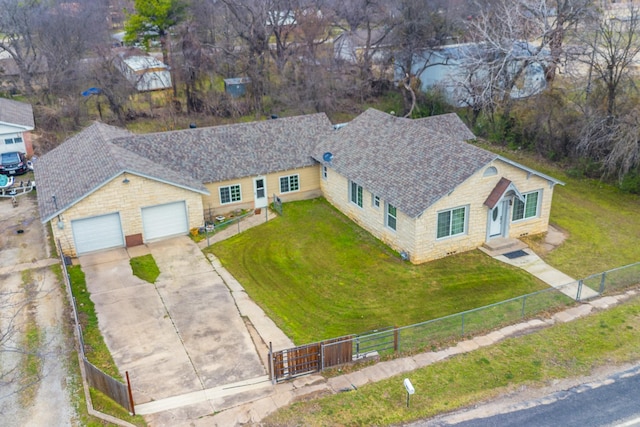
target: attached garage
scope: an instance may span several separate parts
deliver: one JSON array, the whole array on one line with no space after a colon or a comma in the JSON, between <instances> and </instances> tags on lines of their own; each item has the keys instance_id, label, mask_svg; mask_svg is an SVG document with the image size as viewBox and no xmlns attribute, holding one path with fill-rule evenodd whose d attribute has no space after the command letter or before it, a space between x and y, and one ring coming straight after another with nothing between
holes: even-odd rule
<instances>
[{"instance_id":1,"label":"attached garage","mask_svg":"<svg viewBox=\"0 0 640 427\"><path fill-rule=\"evenodd\" d=\"M118 212L109 214L74 220L70 221L77 254L82 254L94 251L124 246L124 236L121 224L120 216Z\"/></svg>"},{"instance_id":2,"label":"attached garage","mask_svg":"<svg viewBox=\"0 0 640 427\"><path fill-rule=\"evenodd\" d=\"M189 225L186 205L185 201L170 203L142 208L142 217L144 240L147 241L177 235L183 235L188 233Z\"/></svg>"}]
</instances>

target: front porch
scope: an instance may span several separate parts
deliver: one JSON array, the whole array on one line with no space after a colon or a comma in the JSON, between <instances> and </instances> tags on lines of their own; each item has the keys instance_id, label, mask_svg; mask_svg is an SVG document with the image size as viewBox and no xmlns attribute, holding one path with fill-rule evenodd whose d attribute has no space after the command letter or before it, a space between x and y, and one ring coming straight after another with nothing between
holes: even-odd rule
<instances>
[{"instance_id":1,"label":"front porch","mask_svg":"<svg viewBox=\"0 0 640 427\"><path fill-rule=\"evenodd\" d=\"M487 254L492 257L494 257L508 253L528 248L528 245L523 242L519 240L514 238L509 238L501 237L491 239L483 244L479 249Z\"/></svg>"}]
</instances>

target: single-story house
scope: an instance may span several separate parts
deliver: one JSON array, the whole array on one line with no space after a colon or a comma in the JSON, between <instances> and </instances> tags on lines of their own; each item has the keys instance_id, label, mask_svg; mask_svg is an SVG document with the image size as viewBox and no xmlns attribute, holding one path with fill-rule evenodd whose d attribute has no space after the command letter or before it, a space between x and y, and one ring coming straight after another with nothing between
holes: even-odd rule
<instances>
[{"instance_id":1,"label":"single-story house","mask_svg":"<svg viewBox=\"0 0 640 427\"><path fill-rule=\"evenodd\" d=\"M514 238L547 231L554 186L560 181L466 142L476 138L456 114L447 114L414 120L396 117L373 109L369 109L316 146L313 156L322 166L321 190L327 200L364 228L415 263L420 263L480 247L489 240L499 238Z\"/></svg>"},{"instance_id":2,"label":"single-story house","mask_svg":"<svg viewBox=\"0 0 640 427\"><path fill-rule=\"evenodd\" d=\"M44 223L51 221L54 238L60 240L64 253L70 256L120 246L131 246L188 232L192 228L203 226L207 216L224 215L239 209L255 209L267 206L273 195L286 202L322 196L364 228L415 263L419 263L479 247L489 240L545 232L547 228L555 179L468 143L474 136L455 113L415 120L396 117L370 108L351 122L335 129L324 113L248 123L137 135L116 127L95 123L39 159L35 167L41 218Z\"/></svg>"},{"instance_id":3,"label":"single-story house","mask_svg":"<svg viewBox=\"0 0 640 427\"><path fill-rule=\"evenodd\" d=\"M225 215L240 209L266 208L272 195L278 195L284 202L321 196L318 163L310 156L314 145L334 131L325 113L250 123L137 135L119 128L96 122L40 158L33 168L38 185L38 206L43 223L51 222L54 238L60 240L64 254L71 256L108 248L137 245L159 239L188 233L190 229L203 226L206 215Z\"/></svg>"},{"instance_id":4,"label":"single-story house","mask_svg":"<svg viewBox=\"0 0 640 427\"><path fill-rule=\"evenodd\" d=\"M35 127L33 111L31 104L8 99L4 98L0 98L0 153L17 151L25 153L29 157L33 155L33 149L31 137L31 132Z\"/></svg>"},{"instance_id":5,"label":"single-story house","mask_svg":"<svg viewBox=\"0 0 640 427\"><path fill-rule=\"evenodd\" d=\"M421 89L424 92L434 88L439 89L450 104L461 107L469 104L473 95L473 86L478 84L470 83L474 80L481 81L490 78L488 67L478 66L474 69L475 75L472 79L466 63L468 57L475 58L473 62L482 55L482 47L474 43L466 43L443 46L425 50L413 56L411 75L415 75L420 79ZM510 89L510 98L515 99L525 98L541 93L546 87L544 64L539 61L535 60L527 64L524 69L522 75ZM509 72L515 74L522 65L523 58L531 57L531 53L535 49L521 43L514 43ZM397 81L405 78L405 73L400 64L396 64L395 77Z\"/></svg>"}]
</instances>

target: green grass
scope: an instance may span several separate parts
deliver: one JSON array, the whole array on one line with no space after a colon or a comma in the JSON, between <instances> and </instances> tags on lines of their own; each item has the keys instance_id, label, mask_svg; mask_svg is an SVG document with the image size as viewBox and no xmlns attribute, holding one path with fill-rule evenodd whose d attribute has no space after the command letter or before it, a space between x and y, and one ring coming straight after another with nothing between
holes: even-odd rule
<instances>
[{"instance_id":1,"label":"green grass","mask_svg":"<svg viewBox=\"0 0 640 427\"><path fill-rule=\"evenodd\" d=\"M152 255L148 254L143 256L135 257L130 259L130 264L134 275L150 283L155 283L160 273L159 269Z\"/></svg>"},{"instance_id":2,"label":"green grass","mask_svg":"<svg viewBox=\"0 0 640 427\"><path fill-rule=\"evenodd\" d=\"M566 183L565 186L555 186L550 222L565 231L569 238L557 249L544 256L548 263L575 278L584 278L593 274L640 261L640 247L637 243L640 239L640 196L624 193L613 186L594 179L570 177L561 166L533 159L530 154L495 150L495 147L484 147L497 152L516 161L550 175Z\"/></svg>"},{"instance_id":3,"label":"green grass","mask_svg":"<svg viewBox=\"0 0 640 427\"><path fill-rule=\"evenodd\" d=\"M299 344L396 325L403 326L479 307L546 288L544 284L521 270L498 262L477 250L417 266L401 260L397 254L321 199L284 204L284 216L211 246L209 250L218 256L223 264L243 285L249 294L293 341Z\"/></svg>"},{"instance_id":4,"label":"green grass","mask_svg":"<svg viewBox=\"0 0 640 427\"><path fill-rule=\"evenodd\" d=\"M454 357L415 371L361 387L357 390L294 404L275 413L262 421L265 426L303 425L308 426L341 425L377 425L400 424L455 410L477 402L526 387L539 387L547 385L553 380L591 374L595 367L633 362L640 358L640 299L636 298L623 305L570 323L557 325L534 334L505 340L499 344ZM409 377L417 392L411 397L410 407L406 409L406 393L402 383L404 377Z\"/></svg>"},{"instance_id":5,"label":"green grass","mask_svg":"<svg viewBox=\"0 0 640 427\"><path fill-rule=\"evenodd\" d=\"M83 334L85 355L91 363L109 375L121 381L123 381L99 330L98 320L94 304L91 299L90 294L87 288L84 274L80 266L71 266L68 269L73 295L75 297L79 320L82 328Z\"/></svg>"},{"instance_id":6,"label":"green grass","mask_svg":"<svg viewBox=\"0 0 640 427\"><path fill-rule=\"evenodd\" d=\"M91 350L91 362L105 371L118 378L117 369L101 337L96 336L97 321L93 309L93 303L89 304L90 296L86 290L84 275L78 265L69 270L71 278L73 292L82 294L76 296L79 306L79 316L81 320L85 342L89 339L89 345L84 347ZM67 383L80 425L91 427L103 426L112 424L90 415L87 408L79 365L78 355L77 351L71 351L69 357L65 358L69 375ZM128 422L137 426L147 426L142 416L130 416L127 411L107 396L96 390L90 388L91 399L94 409ZM66 293L63 283L62 270L58 264L51 267ZM68 340L75 340L70 331Z\"/></svg>"},{"instance_id":7,"label":"green grass","mask_svg":"<svg viewBox=\"0 0 640 427\"><path fill-rule=\"evenodd\" d=\"M25 305L23 310L24 328L21 347L22 349L20 368L21 373L20 378L20 402L23 407L28 407L36 396L37 389L36 385L41 379L43 363L41 349L43 338L42 332L38 325L35 315L36 311L35 300L38 296L38 291L33 279L31 270L23 270L21 275L22 277L22 286L25 297Z\"/></svg>"}]
</instances>

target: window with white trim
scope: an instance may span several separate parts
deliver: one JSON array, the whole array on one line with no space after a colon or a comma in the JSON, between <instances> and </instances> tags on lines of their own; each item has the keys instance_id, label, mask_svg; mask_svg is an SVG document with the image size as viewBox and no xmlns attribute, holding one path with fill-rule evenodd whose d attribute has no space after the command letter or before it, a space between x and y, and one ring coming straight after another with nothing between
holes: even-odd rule
<instances>
[{"instance_id":1,"label":"window with white trim","mask_svg":"<svg viewBox=\"0 0 640 427\"><path fill-rule=\"evenodd\" d=\"M280 178L280 193L286 193L300 190L299 189L299 174L281 177Z\"/></svg>"},{"instance_id":2,"label":"window with white trim","mask_svg":"<svg viewBox=\"0 0 640 427\"><path fill-rule=\"evenodd\" d=\"M538 208L540 197L540 191L535 191L530 193L522 194L525 200L524 204L520 199L516 198L514 200L512 215L512 221L516 221L531 218L538 216Z\"/></svg>"},{"instance_id":3,"label":"window with white trim","mask_svg":"<svg viewBox=\"0 0 640 427\"><path fill-rule=\"evenodd\" d=\"M448 210L439 212L437 219L437 238L444 238L464 234L466 230L466 216L467 207L459 207Z\"/></svg>"},{"instance_id":4,"label":"window with white trim","mask_svg":"<svg viewBox=\"0 0 640 427\"><path fill-rule=\"evenodd\" d=\"M363 207L363 187L352 181L350 183L350 201L360 207Z\"/></svg>"},{"instance_id":5,"label":"window with white trim","mask_svg":"<svg viewBox=\"0 0 640 427\"><path fill-rule=\"evenodd\" d=\"M24 140L20 137L15 137L13 138L5 138L5 140L4 141L6 145L22 143L23 141Z\"/></svg>"},{"instance_id":6,"label":"window with white trim","mask_svg":"<svg viewBox=\"0 0 640 427\"><path fill-rule=\"evenodd\" d=\"M375 208L379 208L380 206L380 197L372 194L372 206Z\"/></svg>"},{"instance_id":7,"label":"window with white trim","mask_svg":"<svg viewBox=\"0 0 640 427\"><path fill-rule=\"evenodd\" d=\"M240 184L236 184L228 186L220 187L219 186L220 202L221 204L225 204L237 202L241 201L241 189Z\"/></svg>"},{"instance_id":8,"label":"window with white trim","mask_svg":"<svg viewBox=\"0 0 640 427\"><path fill-rule=\"evenodd\" d=\"M392 205L387 203L386 206L387 207L386 212L386 225L393 230L396 230L397 224L397 211L396 207Z\"/></svg>"}]
</instances>

